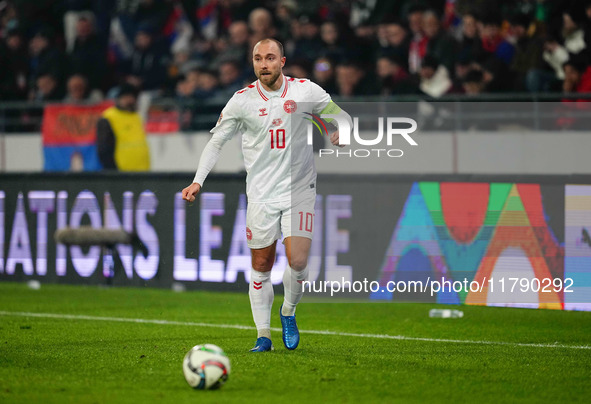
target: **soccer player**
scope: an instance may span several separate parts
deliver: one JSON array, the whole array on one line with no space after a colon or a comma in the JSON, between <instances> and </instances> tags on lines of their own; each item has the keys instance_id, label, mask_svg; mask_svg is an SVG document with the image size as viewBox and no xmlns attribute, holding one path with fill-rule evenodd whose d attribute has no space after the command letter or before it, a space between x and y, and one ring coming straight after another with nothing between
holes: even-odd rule
<instances>
[{"instance_id":1,"label":"soccer player","mask_svg":"<svg viewBox=\"0 0 591 404\"><path fill-rule=\"evenodd\" d=\"M277 239L283 234L288 264L283 277L285 296L280 311L283 342L287 349L293 350L299 345L299 333L295 318L295 309L303 294L302 282L308 277L307 264L311 243L316 195L316 175L312 148L307 141L307 114L344 114L350 122L350 117L331 101L330 96L319 86L306 79L295 79L284 76L282 70L286 61L281 43L274 39L263 39L253 48L253 68L258 80L234 94L223 110L216 125L210 132L214 135L203 150L193 183L182 190L183 199L192 203L202 187L206 177L217 161L222 147L237 132L241 132L244 161L247 173L246 184L247 199L246 236L251 253L252 265L249 288L251 307L258 334L252 353L274 350L270 332L270 318L274 294L270 276L275 257ZM328 124L332 127L330 138L332 145L338 145L339 133L334 125Z\"/></svg>"}]
</instances>

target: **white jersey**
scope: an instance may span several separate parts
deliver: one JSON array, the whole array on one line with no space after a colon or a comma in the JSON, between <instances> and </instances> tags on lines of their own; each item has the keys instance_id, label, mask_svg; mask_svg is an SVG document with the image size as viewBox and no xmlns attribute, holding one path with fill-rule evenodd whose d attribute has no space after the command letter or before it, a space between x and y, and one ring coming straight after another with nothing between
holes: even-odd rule
<instances>
[{"instance_id":1,"label":"white jersey","mask_svg":"<svg viewBox=\"0 0 591 404\"><path fill-rule=\"evenodd\" d=\"M236 133L242 132L242 147L247 177L247 195L250 202L266 202L286 200L307 190L315 190L316 174L312 146L308 145L307 138L308 113L319 115L332 99L321 87L307 79L296 79L283 76L282 88L273 92L266 91L258 80L245 88L235 93L223 109L217 124L211 131L213 135L210 142L218 149ZM211 167L201 162L194 181L202 184ZM204 149L202 161L206 153Z\"/></svg>"}]
</instances>

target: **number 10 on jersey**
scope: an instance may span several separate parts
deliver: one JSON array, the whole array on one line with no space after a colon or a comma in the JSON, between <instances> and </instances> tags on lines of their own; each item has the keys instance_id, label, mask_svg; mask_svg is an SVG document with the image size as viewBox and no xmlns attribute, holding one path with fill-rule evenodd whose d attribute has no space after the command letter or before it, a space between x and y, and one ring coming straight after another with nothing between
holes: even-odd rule
<instances>
[{"instance_id":1,"label":"number 10 on jersey","mask_svg":"<svg viewBox=\"0 0 591 404\"><path fill-rule=\"evenodd\" d=\"M271 149L284 149L286 144L285 129L278 129L276 130L272 129L270 130L269 130L271 137Z\"/></svg>"}]
</instances>

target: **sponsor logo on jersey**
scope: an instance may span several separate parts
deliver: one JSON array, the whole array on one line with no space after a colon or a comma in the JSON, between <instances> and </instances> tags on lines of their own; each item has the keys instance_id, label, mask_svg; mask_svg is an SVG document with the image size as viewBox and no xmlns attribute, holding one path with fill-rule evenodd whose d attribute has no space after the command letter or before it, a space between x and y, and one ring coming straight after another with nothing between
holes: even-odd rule
<instances>
[{"instance_id":1,"label":"sponsor logo on jersey","mask_svg":"<svg viewBox=\"0 0 591 404\"><path fill-rule=\"evenodd\" d=\"M221 120L222 122L223 117L223 113L220 113L219 120L218 118L217 124L220 124Z\"/></svg>"},{"instance_id":2,"label":"sponsor logo on jersey","mask_svg":"<svg viewBox=\"0 0 591 404\"><path fill-rule=\"evenodd\" d=\"M274 126L279 126L283 123L281 118L277 118L279 119L273 119L272 124Z\"/></svg>"},{"instance_id":3,"label":"sponsor logo on jersey","mask_svg":"<svg viewBox=\"0 0 591 404\"><path fill-rule=\"evenodd\" d=\"M262 108L260 109L259 110L260 113L259 116L265 116L269 114L266 112L267 108Z\"/></svg>"},{"instance_id":4,"label":"sponsor logo on jersey","mask_svg":"<svg viewBox=\"0 0 591 404\"><path fill-rule=\"evenodd\" d=\"M248 241L251 241L252 239L252 232L250 228L248 226L246 229L246 236Z\"/></svg>"},{"instance_id":5,"label":"sponsor logo on jersey","mask_svg":"<svg viewBox=\"0 0 591 404\"><path fill-rule=\"evenodd\" d=\"M297 108L297 105L295 101L291 100L286 100L283 107L286 113L288 113L288 114L296 112Z\"/></svg>"}]
</instances>

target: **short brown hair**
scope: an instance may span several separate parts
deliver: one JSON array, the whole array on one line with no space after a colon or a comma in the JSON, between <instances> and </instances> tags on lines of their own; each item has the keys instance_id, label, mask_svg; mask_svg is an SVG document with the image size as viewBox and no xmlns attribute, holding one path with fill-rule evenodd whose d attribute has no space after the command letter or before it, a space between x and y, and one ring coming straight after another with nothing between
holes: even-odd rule
<instances>
[{"instance_id":1,"label":"short brown hair","mask_svg":"<svg viewBox=\"0 0 591 404\"><path fill-rule=\"evenodd\" d=\"M284 48L281 42L276 39L272 38L266 38L261 40L254 46L256 47L257 45L269 42L273 42L276 43L280 51L280 56L283 57L284 57Z\"/></svg>"}]
</instances>

